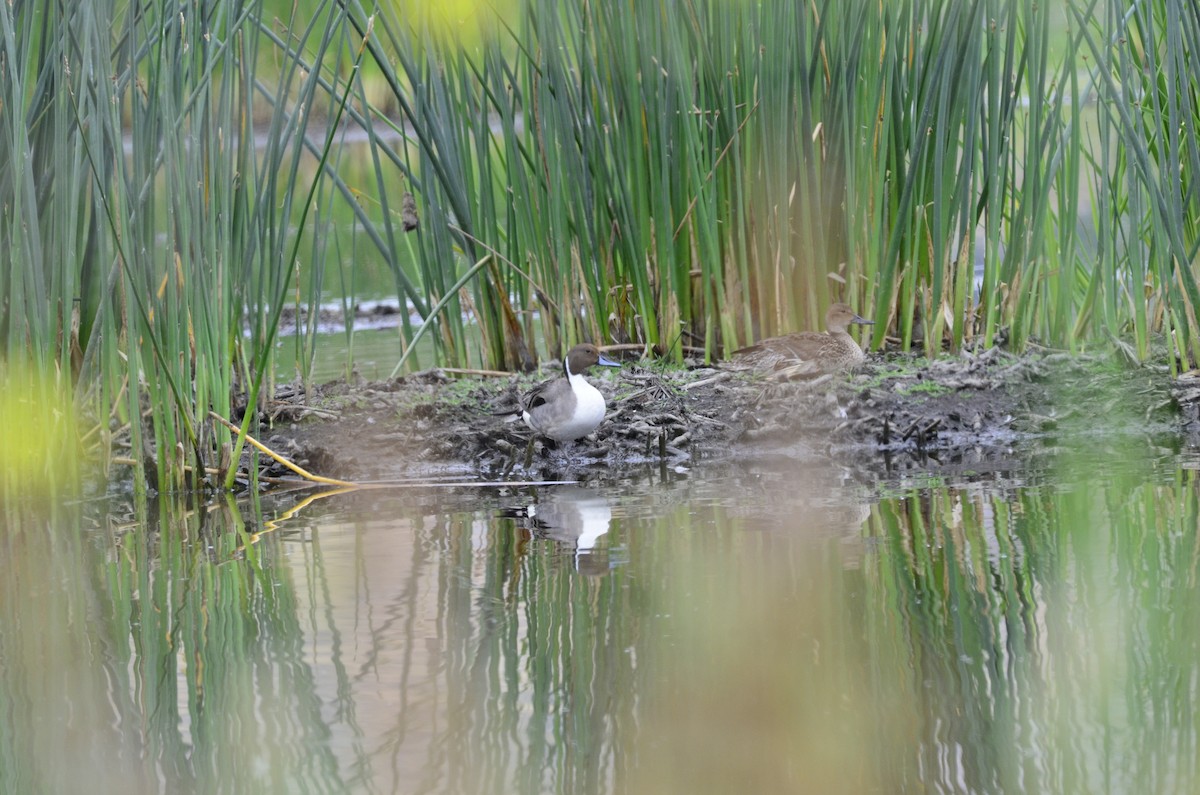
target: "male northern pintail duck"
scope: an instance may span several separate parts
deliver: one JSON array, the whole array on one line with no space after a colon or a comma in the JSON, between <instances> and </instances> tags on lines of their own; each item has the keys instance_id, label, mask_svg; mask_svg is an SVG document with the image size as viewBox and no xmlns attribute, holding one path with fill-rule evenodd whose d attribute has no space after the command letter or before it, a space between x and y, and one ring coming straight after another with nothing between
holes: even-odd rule
<instances>
[{"instance_id":1,"label":"male northern pintail duck","mask_svg":"<svg viewBox=\"0 0 1200 795\"><path fill-rule=\"evenodd\" d=\"M525 395L521 402L523 420L533 431L556 441L573 441L588 434L598 427L605 415L606 406L603 394L584 378L583 373L594 365L617 367L621 366L602 355L593 344L579 344L568 351L563 363L565 375L542 383Z\"/></svg>"},{"instance_id":2,"label":"male northern pintail duck","mask_svg":"<svg viewBox=\"0 0 1200 795\"><path fill-rule=\"evenodd\" d=\"M874 323L858 315L845 303L834 303L826 312L827 333L803 332L768 338L734 352L735 360L761 370L776 370L786 367L795 368L797 374L822 374L848 370L864 361L866 355L846 329L852 324L870 325Z\"/></svg>"}]
</instances>

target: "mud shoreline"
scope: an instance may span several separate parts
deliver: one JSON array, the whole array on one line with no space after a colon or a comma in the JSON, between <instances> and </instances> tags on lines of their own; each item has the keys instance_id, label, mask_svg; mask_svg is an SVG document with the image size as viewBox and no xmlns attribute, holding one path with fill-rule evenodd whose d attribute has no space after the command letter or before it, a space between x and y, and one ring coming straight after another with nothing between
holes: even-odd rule
<instances>
[{"instance_id":1,"label":"mud shoreline","mask_svg":"<svg viewBox=\"0 0 1200 795\"><path fill-rule=\"evenodd\" d=\"M497 378L457 377L437 369L381 382L337 381L304 389L300 384L281 388L261 418L270 425L262 438L270 447L313 472L357 482L455 476L507 479L589 478L649 464L684 469L701 463L777 457L815 466L834 458L874 470L976 471L1011 466L1022 450L1068 446L1083 448L1121 444L1152 445L1176 451L1200 443L1200 379L1172 379L1166 365L1133 365L1119 355L1032 351L1019 356L996 348L932 360L898 353L874 354L852 374L809 381L782 381L716 367L663 368L641 360L592 378L610 405L605 421L593 435L572 444L558 445L534 438L521 421L500 415L516 407L518 394L551 374ZM291 475L273 463L262 471L273 478Z\"/></svg>"}]
</instances>

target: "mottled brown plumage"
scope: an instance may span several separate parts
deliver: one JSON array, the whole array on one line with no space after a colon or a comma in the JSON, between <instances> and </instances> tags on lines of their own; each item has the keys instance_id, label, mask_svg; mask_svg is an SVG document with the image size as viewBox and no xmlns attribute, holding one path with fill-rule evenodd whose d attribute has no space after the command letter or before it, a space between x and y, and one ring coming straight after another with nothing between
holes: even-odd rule
<instances>
[{"instance_id":1,"label":"mottled brown plumage","mask_svg":"<svg viewBox=\"0 0 1200 795\"><path fill-rule=\"evenodd\" d=\"M826 333L812 332L801 332L763 339L753 345L734 351L734 361L760 371L774 371L790 367L796 375L817 375L848 370L865 360L864 352L846 330L852 324L874 324L859 316L845 303L837 303L830 306L826 314Z\"/></svg>"}]
</instances>

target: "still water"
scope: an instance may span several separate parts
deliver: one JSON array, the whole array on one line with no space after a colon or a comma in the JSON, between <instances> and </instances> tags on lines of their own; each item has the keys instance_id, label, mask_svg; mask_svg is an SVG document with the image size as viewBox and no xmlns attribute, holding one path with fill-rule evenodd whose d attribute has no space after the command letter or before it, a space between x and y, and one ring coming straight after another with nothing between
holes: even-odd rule
<instances>
[{"instance_id":1,"label":"still water","mask_svg":"<svg viewBox=\"0 0 1200 795\"><path fill-rule=\"evenodd\" d=\"M1195 461L1121 453L1049 457L976 474L888 476L872 466L747 463L677 472L653 470L571 486L509 489L402 489L272 496L258 503L161 501L141 510L75 504L35 518L8 508L0 570L0 792L554 793L1197 792L1200 727L1200 545Z\"/></svg>"}]
</instances>

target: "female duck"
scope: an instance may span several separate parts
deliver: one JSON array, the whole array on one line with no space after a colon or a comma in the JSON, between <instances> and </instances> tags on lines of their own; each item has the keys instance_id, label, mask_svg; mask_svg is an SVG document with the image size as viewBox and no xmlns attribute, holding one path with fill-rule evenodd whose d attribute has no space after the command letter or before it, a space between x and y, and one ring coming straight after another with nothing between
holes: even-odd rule
<instances>
[{"instance_id":1,"label":"female duck","mask_svg":"<svg viewBox=\"0 0 1200 795\"><path fill-rule=\"evenodd\" d=\"M858 315L845 303L836 303L830 306L826 314L827 333L802 332L764 339L753 345L734 352L735 359L760 370L773 370L785 367L797 367L797 374L815 375L849 370L864 361L865 354L847 330L851 324L870 325L874 323Z\"/></svg>"},{"instance_id":2,"label":"female duck","mask_svg":"<svg viewBox=\"0 0 1200 795\"><path fill-rule=\"evenodd\" d=\"M544 382L525 395L521 403L523 421L534 431L556 441L572 441L587 435L597 427L605 416L606 406L603 395L583 377L584 371L595 365L619 367L618 363L608 359L592 344L579 344L567 353L563 363L565 376Z\"/></svg>"}]
</instances>

